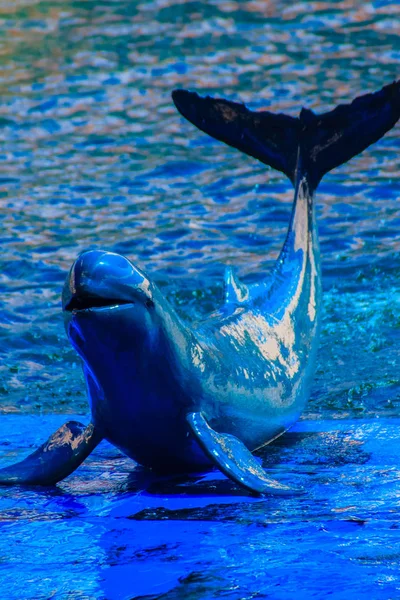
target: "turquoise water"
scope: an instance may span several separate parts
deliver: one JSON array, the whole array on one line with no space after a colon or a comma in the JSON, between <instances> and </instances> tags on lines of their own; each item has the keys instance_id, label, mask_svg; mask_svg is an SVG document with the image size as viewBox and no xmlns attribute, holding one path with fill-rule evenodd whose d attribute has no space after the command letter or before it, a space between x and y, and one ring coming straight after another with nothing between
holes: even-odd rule
<instances>
[{"instance_id":1,"label":"turquoise water","mask_svg":"<svg viewBox=\"0 0 400 600\"><path fill-rule=\"evenodd\" d=\"M256 281L271 267L284 240L293 194L284 176L198 132L178 115L169 96L174 87L183 87L246 102L251 107L297 114L303 104L319 112L397 79L400 56L400 5L385 1L298 2L259 0L211 0L204 2L102 0L0 2L0 208L1 238L0 275L0 411L3 415L0 428L5 464L19 448L27 450L48 436L47 422L54 413L88 413L80 365L64 333L60 305L61 288L69 267L79 251L91 247L110 249L125 254L151 275L179 311L195 318L213 309L222 299L223 265L234 264L245 281ZM102 488L95 476L107 481L107 462L98 461L96 469L84 471L68 493L62 488L55 501L68 507L84 495L91 508L72 521L45 496L31 492L2 490L0 516L6 533L0 555L0 566L6 575L1 596L43 598L83 598L127 598L167 592L185 597L188 588L195 598L224 597L235 598L290 598L302 580L306 598L329 593L318 585L317 571L329 565L330 578L345 584L344 571L361 582L353 597L400 598L398 573L389 565L398 565L399 545L391 529L399 489L394 482L387 497L384 489L371 519L373 547L354 525L318 559L319 540L310 515L319 515L319 502L331 503L333 492L320 487L295 525L288 519L294 504L284 504L275 550L280 572L279 589L266 586L269 554L252 570L269 530L249 516L250 529L243 529L241 510L210 513L207 524L191 528L190 546L207 548L198 560L189 556L185 569L172 555L189 553L177 540L184 539L186 516L181 514L183 530L158 535L158 525L130 520L125 533L110 533L107 518L120 499L118 487ZM398 417L400 398L399 352L400 344L399 125L378 144L324 178L317 195L324 291L324 317L317 372L306 419L380 419ZM154 591L150 575L141 587L132 587L145 535L157 537L152 547L164 547L166 560L156 572L170 576L171 585ZM97 585L100 562L115 567L116 578L127 583L122 596ZM87 551L93 523L104 529L106 551ZM59 573L67 544L87 552L85 565L71 552L66 559L72 579ZM329 482L346 477L345 458ZM118 535L129 552L119 565ZM288 553L300 566L296 577L284 557ZM178 592L175 583L189 576L188 571L198 573ZM379 463L383 472L397 473L395 462ZM155 505L153 496L144 495L139 510ZM156 497L159 507L168 507L168 493ZM308 541L303 554L295 546L304 534ZM28 512L18 493L44 517ZM260 502L257 511L270 513L270 501ZM375 551L380 543L391 546L384 556ZM360 539L360 554L355 555L348 549ZM54 553L58 560L40 562L45 553ZM360 503L361 520L372 508ZM202 501L220 506L220 496ZM138 549L132 550L128 541L137 536ZM372 487L379 481L378 468L372 475ZM249 548L240 555L244 535ZM32 583L24 588L22 572ZM5 582L12 573L14 589ZM13 438L14 427L25 434ZM395 437L396 420L388 432ZM379 539L380 526L388 534ZM9 509L21 516L11 519Z\"/></svg>"}]
</instances>

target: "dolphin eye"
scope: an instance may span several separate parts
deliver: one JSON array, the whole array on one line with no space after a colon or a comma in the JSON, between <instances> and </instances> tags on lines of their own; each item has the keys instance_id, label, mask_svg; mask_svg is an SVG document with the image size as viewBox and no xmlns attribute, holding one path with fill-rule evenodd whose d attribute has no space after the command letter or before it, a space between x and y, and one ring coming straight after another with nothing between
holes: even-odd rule
<instances>
[{"instance_id":1,"label":"dolphin eye","mask_svg":"<svg viewBox=\"0 0 400 600\"><path fill-rule=\"evenodd\" d=\"M147 299L145 303L145 306L148 308L152 308L154 307L154 303L151 299Z\"/></svg>"}]
</instances>

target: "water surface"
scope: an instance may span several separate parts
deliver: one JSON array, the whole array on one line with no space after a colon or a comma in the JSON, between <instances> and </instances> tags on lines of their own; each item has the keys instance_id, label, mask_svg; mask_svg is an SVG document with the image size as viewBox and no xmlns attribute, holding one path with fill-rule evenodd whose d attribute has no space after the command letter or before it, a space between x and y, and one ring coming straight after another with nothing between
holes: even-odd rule
<instances>
[{"instance_id":1,"label":"water surface","mask_svg":"<svg viewBox=\"0 0 400 600\"><path fill-rule=\"evenodd\" d=\"M87 410L79 366L64 334L60 309L60 293L65 275L78 252L91 246L122 252L152 275L179 310L190 316L205 314L221 301L224 264L234 264L246 280L260 279L271 266L283 242L293 194L284 176L198 132L177 114L170 99L171 89L183 87L247 102L249 106L297 114L302 105L322 111L366 91L373 91L398 77L400 9L396 2L239 2L216 0L210 2L50 1L0 2L0 213L2 252L0 259L1 318L0 323L0 410L22 412ZM325 177L317 195L325 294L325 312L318 371L309 412L320 415L397 414L399 401L398 353L400 316L399 295L399 127L371 149Z\"/></svg>"}]
</instances>

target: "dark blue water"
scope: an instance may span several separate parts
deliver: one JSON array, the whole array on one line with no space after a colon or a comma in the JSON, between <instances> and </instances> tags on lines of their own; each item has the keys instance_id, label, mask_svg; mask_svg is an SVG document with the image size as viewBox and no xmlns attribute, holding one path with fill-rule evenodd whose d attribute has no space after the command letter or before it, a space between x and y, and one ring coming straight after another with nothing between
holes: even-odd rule
<instances>
[{"instance_id":1,"label":"dark blue water","mask_svg":"<svg viewBox=\"0 0 400 600\"><path fill-rule=\"evenodd\" d=\"M224 264L235 264L244 280L256 281L271 267L284 240L293 194L282 175L196 131L175 112L169 94L178 86L246 102L252 107L297 114L303 104L319 112L397 79L400 50L400 6L392 1L299 2L258 0L193 2L106 0L0 2L0 294L0 412L21 414L1 420L0 437L10 444L7 462L19 448L27 450L24 436L13 439L13 429L34 435L33 446L50 434L38 415L60 413L88 413L79 363L64 334L60 306L63 279L78 252L91 246L123 252L152 276L180 312L193 317L206 314L221 301ZM93 470L51 497L25 492L3 492L4 549L0 550L0 569L4 569L2 597L29 598L126 598L175 590L165 598L213 598L218 596L232 598L287 598L306 590L304 597L322 597L330 591L316 574L330 565L328 581L337 581L336 598L345 598L351 572L359 584L352 597L400 598L398 567L399 546L391 518L400 489L394 485L378 500L370 538L354 523L325 537L318 520L320 495L311 496L300 520L291 521L292 503L260 502L255 514L277 514L275 525L263 526L251 514L253 502L225 512L209 509L207 524L185 525L169 522L131 520L122 532L109 515L124 498L114 484L107 488L109 463L99 460ZM317 372L306 419L372 419L398 417L400 399L399 352L400 344L399 125L378 144L324 178L318 192L318 208L324 288L324 318ZM122 596L99 587L99 568L115 568L113 577L126 583ZM395 461L372 473L372 484L398 469ZM172 583L158 590L152 587L154 569ZM141 587L133 587L139 567L149 574ZM165 510L173 503L167 492L155 504ZM141 547L148 535L156 566ZM84 548L83 562L72 552L61 558L68 548ZM76 520L68 521L70 502L78 504ZM364 498L359 512L362 519L372 508ZM331 482L348 475L340 463ZM288 554L299 566L297 571L282 559ZM220 505L220 500L204 497L200 503ZM322 498L332 510L332 491ZM154 504L146 495L139 510ZM275 588L268 588L271 567ZM195 558L189 548L203 548ZM103 544L89 542L100 537Z\"/></svg>"}]
</instances>

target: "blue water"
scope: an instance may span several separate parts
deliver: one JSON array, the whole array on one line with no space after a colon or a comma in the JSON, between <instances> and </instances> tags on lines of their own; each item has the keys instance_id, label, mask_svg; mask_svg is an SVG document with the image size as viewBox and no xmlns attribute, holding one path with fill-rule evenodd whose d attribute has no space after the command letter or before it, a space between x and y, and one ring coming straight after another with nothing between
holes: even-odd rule
<instances>
[{"instance_id":1,"label":"blue water","mask_svg":"<svg viewBox=\"0 0 400 600\"><path fill-rule=\"evenodd\" d=\"M302 421L265 455L263 465L278 479L305 487L307 494L291 498L250 498L218 472L211 473L203 479L154 480L135 469L132 462L104 443L87 460L77 472L54 489L41 491L17 488L11 491L0 490L0 586L2 598L29 599L124 599L201 600L226 597L230 600L316 598L389 600L400 598L399 489L400 420L392 419ZM64 421L61 415L44 417L37 432L38 418L4 415L9 449L7 460L20 456Z\"/></svg>"},{"instance_id":2,"label":"blue water","mask_svg":"<svg viewBox=\"0 0 400 600\"><path fill-rule=\"evenodd\" d=\"M64 334L59 298L66 272L79 251L92 246L123 252L152 276L180 312L194 317L208 313L221 301L224 264L234 264L245 281L256 281L271 267L284 240L293 193L283 176L200 133L178 115L169 98L173 87L186 87L246 102L248 106L296 114L303 105L321 112L397 78L400 55L400 6L394 1L299 2L256 0L212 0L205 2L102 0L18 0L0 3L0 294L0 440L9 440L2 464L43 440L52 430L45 427L54 414L88 414L80 365ZM99 460L52 495L2 490L0 498L4 548L0 548L1 596L39 598L127 598L165 593L167 598L271 598L308 597L324 597L337 583L336 598L346 598L349 577L358 582L353 598L400 598L398 567L399 546L391 518L400 489L393 482L379 500L368 530L353 523L326 536L318 519L321 495L298 501L260 501L257 505L245 498L236 508L230 495L226 511L208 509L207 523L188 521L186 512L177 519L119 521L110 517L118 503L135 503L112 484L100 449ZM353 423L398 417L400 400L399 357L400 340L399 125L378 144L324 178L317 194L324 292L324 317L317 372L304 422L347 418ZM372 485L398 468L395 460L372 474ZM367 494L358 509L362 520L372 509ZM157 498L157 507L176 506L167 493ZM115 577L126 584L121 596L111 591ZM140 511L153 504L152 496L139 496ZM344 458L332 481L347 477ZM200 495L202 504L221 506L221 500ZM260 516L276 515L274 524L260 525ZM114 570L102 588L100 570ZM273 464L281 464L285 455L280 445ZM333 503L329 479L324 502ZM163 578L168 582L157 591L151 584ZM69 503L80 505L69 519ZM327 568L327 587L318 574ZM291 522L301 505L309 508ZM395 440L397 421L389 435Z\"/></svg>"}]
</instances>

